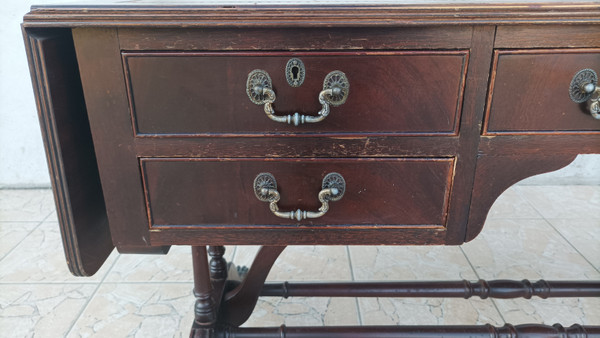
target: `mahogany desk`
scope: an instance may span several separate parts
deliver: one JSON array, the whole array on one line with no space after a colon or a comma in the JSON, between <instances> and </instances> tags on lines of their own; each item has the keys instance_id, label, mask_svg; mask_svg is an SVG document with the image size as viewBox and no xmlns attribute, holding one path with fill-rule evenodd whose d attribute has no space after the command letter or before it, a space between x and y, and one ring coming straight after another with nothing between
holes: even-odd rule
<instances>
[{"instance_id":1,"label":"mahogany desk","mask_svg":"<svg viewBox=\"0 0 600 338\"><path fill-rule=\"evenodd\" d=\"M68 265L73 274L86 277L95 273L115 246L122 253L166 253L170 245L192 245L196 300L193 337L436 336L598 336L600 327L527 325L513 326L310 328L237 328L249 317L259 295L498 297L600 296L600 282L509 281L330 284L263 284L272 264L286 245L314 244L325 245L458 245L478 236L492 202L509 186L524 178L566 166L580 153L600 153L600 94L596 72L600 70L600 4L592 2L573 4L525 2L519 5L476 4L357 6L172 6L150 5L33 7L24 19L23 27ZM264 245L249 271L226 267L223 245Z\"/></svg>"}]
</instances>

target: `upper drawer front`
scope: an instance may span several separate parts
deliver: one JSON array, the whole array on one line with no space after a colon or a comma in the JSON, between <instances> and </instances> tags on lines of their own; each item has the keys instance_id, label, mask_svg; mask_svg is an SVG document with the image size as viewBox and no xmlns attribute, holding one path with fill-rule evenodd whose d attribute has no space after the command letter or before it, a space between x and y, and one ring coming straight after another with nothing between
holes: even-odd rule
<instances>
[{"instance_id":1,"label":"upper drawer front","mask_svg":"<svg viewBox=\"0 0 600 338\"><path fill-rule=\"evenodd\" d=\"M600 121L596 120L588 113L584 104L577 104L570 99L569 92L570 82L579 70L590 68L600 72L600 49L578 50L544 50L522 51L496 51L494 70L495 76L491 86L484 134L552 133L572 133L576 132L595 133L600 132Z\"/></svg>"},{"instance_id":2,"label":"upper drawer front","mask_svg":"<svg viewBox=\"0 0 600 338\"><path fill-rule=\"evenodd\" d=\"M245 135L323 133L455 134L457 130L468 54L462 51L442 52L420 52L399 51L393 52L233 53L160 52L123 53L124 64L135 136L205 136L219 134ZM251 102L246 92L247 74L256 69L264 70L270 75L276 97L274 108L277 115L300 114L316 116L321 107L317 96L323 89L323 82L328 73L335 70L344 72L350 84L349 96L344 104L332 108L328 117L320 122L297 126L271 121L266 115L263 108ZM294 56L303 62L306 70L304 83L299 87L290 87L285 76L286 63Z\"/></svg>"},{"instance_id":3,"label":"upper drawer front","mask_svg":"<svg viewBox=\"0 0 600 338\"><path fill-rule=\"evenodd\" d=\"M316 225L338 226L347 225L365 225L444 226L453 175L454 162L453 158L429 159L208 159L183 158L146 158L141 160L142 170L151 227L231 227L240 226L244 228L265 226ZM267 172L272 174L276 181L281 198L278 204L281 212L300 210L317 211L321 206L318 196L325 176L333 172L341 174L345 182L345 191L341 200L329 202L329 210L323 217L298 221L276 217L269 209L269 204L257 199L254 190L254 181L258 174Z\"/></svg>"}]
</instances>

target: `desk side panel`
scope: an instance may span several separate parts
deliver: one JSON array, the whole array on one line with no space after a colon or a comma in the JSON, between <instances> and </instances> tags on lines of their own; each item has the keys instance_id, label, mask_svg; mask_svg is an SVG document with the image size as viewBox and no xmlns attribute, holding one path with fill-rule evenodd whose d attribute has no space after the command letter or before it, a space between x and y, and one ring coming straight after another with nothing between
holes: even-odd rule
<instances>
[{"instance_id":1,"label":"desk side panel","mask_svg":"<svg viewBox=\"0 0 600 338\"><path fill-rule=\"evenodd\" d=\"M480 154L477 161L472 198L465 242L471 241L481 232L488 213L495 200L508 188L518 182L528 177L560 169L571 163L577 155L570 153L550 153L534 154L525 156L517 154L500 156Z\"/></svg>"},{"instance_id":2,"label":"desk side panel","mask_svg":"<svg viewBox=\"0 0 600 338\"><path fill-rule=\"evenodd\" d=\"M141 176L133 142L130 114L127 100L117 33L115 29L96 29L76 28L72 33L86 106L93 140L98 161L99 175L105 197L106 207L113 242L121 253L166 254L168 247L154 246L149 241L148 226L146 222L146 209L143 197Z\"/></svg>"},{"instance_id":3,"label":"desk side panel","mask_svg":"<svg viewBox=\"0 0 600 338\"><path fill-rule=\"evenodd\" d=\"M57 210L66 259L71 273L77 276L91 276L100 268L113 249L107 218L106 211L81 85L70 29L23 29L32 79Z\"/></svg>"}]
</instances>

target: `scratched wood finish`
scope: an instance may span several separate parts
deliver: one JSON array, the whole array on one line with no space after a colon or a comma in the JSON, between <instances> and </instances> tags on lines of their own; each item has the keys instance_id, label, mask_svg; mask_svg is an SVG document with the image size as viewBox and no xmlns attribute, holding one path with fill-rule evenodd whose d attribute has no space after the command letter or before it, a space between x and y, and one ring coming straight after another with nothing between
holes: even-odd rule
<instances>
[{"instance_id":1,"label":"scratched wood finish","mask_svg":"<svg viewBox=\"0 0 600 338\"><path fill-rule=\"evenodd\" d=\"M547 172L557 170L569 164L575 159L576 155L572 154L556 154L545 152L540 148L537 154L533 154L525 156L519 154L515 154L503 156L480 156L477 162L477 168L475 173L471 209L466 230L466 236L465 241L469 241L474 239L479 234L482 229L488 212L494 202L500 194L512 185L528 177ZM510 167L505 164L510 162Z\"/></svg>"},{"instance_id":2,"label":"scratched wood finish","mask_svg":"<svg viewBox=\"0 0 600 338\"><path fill-rule=\"evenodd\" d=\"M99 175L84 103L73 43L69 29L51 29L44 32L24 30L24 36L31 69L32 79L39 117L57 210L62 240L68 267L72 274L78 276L91 276L99 269L113 249Z\"/></svg>"},{"instance_id":3,"label":"scratched wood finish","mask_svg":"<svg viewBox=\"0 0 600 338\"><path fill-rule=\"evenodd\" d=\"M312 228L292 227L275 231L271 228L252 227L227 229L202 227L202 228L169 228L151 229L150 234L150 241L155 245L192 245L203 245L208 242L212 245L263 245L267 243L271 245L331 245L341 243L352 245L439 245L446 244L447 229L439 227L430 228L409 226L396 228L382 227L375 230L371 227L324 227L317 229Z\"/></svg>"},{"instance_id":4,"label":"scratched wood finish","mask_svg":"<svg viewBox=\"0 0 600 338\"><path fill-rule=\"evenodd\" d=\"M545 24L580 24L588 22L596 22L600 12L600 5L594 1L541 3L537 1L521 1L520 3L488 4L475 1L467 1L467 3L423 4L368 5L274 6L183 6L169 5L133 3L126 7L83 5L49 6L35 6L25 17L25 24L30 27L40 26L45 27L59 26L66 27L100 26L107 27L142 27L150 25L156 27L267 27L279 29L287 27L356 27L417 26L421 27L458 25Z\"/></svg>"},{"instance_id":5,"label":"scratched wood finish","mask_svg":"<svg viewBox=\"0 0 600 338\"><path fill-rule=\"evenodd\" d=\"M142 159L142 166L152 227L200 227L250 228L266 226L298 226L304 228L315 226L370 226L375 224L379 227L392 225L413 226L444 226L452 177L453 159L299 159L259 160L249 159ZM321 205L317 197L324 176L331 172L341 173L346 182L346 192L340 201L330 202L328 212L320 218L298 221L276 217L269 209L269 204L256 199L253 188L254 177L263 172L270 172L276 179L281 198L278 204L281 211L307 210L316 212Z\"/></svg>"},{"instance_id":6,"label":"scratched wood finish","mask_svg":"<svg viewBox=\"0 0 600 338\"><path fill-rule=\"evenodd\" d=\"M148 239L148 228L145 219L145 208L138 162L132 144L130 119L117 37L115 29L74 29L73 34L92 136L104 195L113 243L122 252L164 253L169 249L151 245Z\"/></svg>"},{"instance_id":7,"label":"scratched wood finish","mask_svg":"<svg viewBox=\"0 0 600 338\"><path fill-rule=\"evenodd\" d=\"M368 6L248 6L182 7L130 5L125 7L81 6L35 7L25 18L26 41L63 232L86 230L83 238L63 233L67 259L82 259L71 268L77 274L91 274L108 255L97 247L112 248L104 216L108 215L113 244L122 252L165 253L170 245L193 245L196 304L192 336L287 337L339 336L343 337L448 335L507 336L597 336L600 327L531 325L427 327L236 328L249 316L272 264L284 245L348 244L403 245L461 244L478 236L491 204L506 188L523 178L564 167L579 153L599 153L600 127L579 106L568 102L567 85L578 68L599 67L600 4L591 1L580 3L469 4ZM325 73L336 68L346 72L351 80L351 99L320 124L304 130L275 124L247 100L242 89L248 71L259 67L270 71L278 97L275 108L283 113L316 111L320 108L314 99ZM342 200L330 203L330 211L321 219L299 223L276 218L251 190L255 174L269 170L278 179L282 210L319 208L316 196L324 174L333 170L345 175L348 190ZM222 244L278 245L266 250L239 289L239 281L225 279ZM308 81L301 89L289 89L282 80L283 63L293 54L309 60ZM518 292L530 297L529 282L501 281L503 297ZM346 294L385 293L386 285L354 288ZM93 196L105 195L106 214L98 201L82 193L86 181ZM434 286L435 294L466 282ZM315 286L321 295L337 285ZM204 245L209 245L212 259L209 267ZM582 288L574 294L588 296Z\"/></svg>"},{"instance_id":8,"label":"scratched wood finish","mask_svg":"<svg viewBox=\"0 0 600 338\"><path fill-rule=\"evenodd\" d=\"M589 68L600 70L600 49L565 50L496 51L493 73L494 77L489 94L485 134L520 133L549 133L600 132L600 121L593 118L585 109L585 104L574 103L569 96L569 86L574 75L581 69Z\"/></svg>"},{"instance_id":9,"label":"scratched wood finish","mask_svg":"<svg viewBox=\"0 0 600 338\"><path fill-rule=\"evenodd\" d=\"M518 25L497 26L496 35L494 44L495 48L544 48L548 47L555 48L581 48L597 46L600 39L600 25L573 24L575 25L546 25L541 30L539 26L531 25L524 26Z\"/></svg>"},{"instance_id":10,"label":"scratched wood finish","mask_svg":"<svg viewBox=\"0 0 600 338\"><path fill-rule=\"evenodd\" d=\"M444 135L429 137L423 135L393 138L384 132L378 131L368 135L356 128L353 133L330 132L328 138L317 132L291 133L287 136L303 135L307 137L271 137L265 132L260 132L251 137L238 138L233 134L224 134L217 138L197 137L203 134L153 135L149 137L135 137L126 94L126 81L121 74L98 73L93 60L101 57L106 64L122 64L122 53L115 46L117 37L114 29L76 28L74 36L82 41L79 56L80 67L88 68L85 73L87 104L91 106L90 112L93 134L103 158L105 194L112 196L109 200L113 240L121 252L144 252L166 244L187 243L198 245L206 244L205 229L191 235L185 231L172 237L170 231L149 231L146 204L140 200L137 184L143 180L138 177L140 170L138 161L134 169L133 162L138 157L193 157L199 160L204 157L246 157L250 156L285 157L353 157L380 158L406 156L411 158L428 156L432 157L455 158L459 141L458 136ZM446 232L445 228L432 231L422 226L417 233L405 227L425 224L439 228L446 225L454 233L459 233L463 224L460 217L447 225L447 218L454 208L459 208L469 201L469 188L457 188L453 206L448 203L449 185L443 185L434 189L436 209L432 214L439 219L417 221L407 212L390 224L398 227L396 235L373 233L369 238L356 232L331 236L324 232L299 238L293 229L281 229L274 240L280 243L307 243L309 237L320 243L366 243L441 243ZM452 105L453 120L442 122L452 126L449 132L457 132L462 87L466 82L464 78L466 55L464 51L423 52L402 50L396 53L413 60L412 67L418 70L428 69L431 64L427 60L427 55L448 59L455 65L452 76L446 75L443 68L428 75L452 78L455 88L448 94L440 92L435 95L454 97L441 105ZM212 234L210 238L215 241L227 238L228 243L255 244L270 238L248 226L245 235L239 236L227 229L221 229L222 234ZM421 95L414 95L415 102L396 112L394 118L399 118L419 109ZM416 44L414 29L408 29L404 40ZM260 107L250 104L256 108L261 121L267 124L275 123L266 118ZM424 111L423 116L412 116L432 120L431 113ZM241 45L252 36L237 36ZM461 167L468 166L468 156L463 156ZM376 116L369 116L362 124L374 122ZM430 104L434 111L440 103L433 99ZM314 191L306 200L317 202ZM435 78L423 80L436 87ZM172 105L176 107L184 104L182 99ZM189 220L188 224L200 224L199 220ZM351 92L361 92L354 87L351 83ZM256 224L254 220L248 220L247 226ZM304 39L295 34L289 39ZM174 109L168 113L176 114L178 110ZM140 217L140 210L144 210L144 216ZM131 95L137 95L134 87ZM130 187L124 190L123 183ZM461 179L468 177L460 173ZM468 124L477 123L470 119ZM399 82L407 80L399 77ZM213 116L217 120L223 116ZM451 174L444 175L449 180Z\"/></svg>"},{"instance_id":11,"label":"scratched wood finish","mask_svg":"<svg viewBox=\"0 0 600 338\"><path fill-rule=\"evenodd\" d=\"M253 28L255 27L237 28L220 27L216 28L164 28L159 30L146 27L126 28L118 28L121 49L129 51L154 50L186 50L255 51L280 51L284 50L301 51L321 50L354 51L368 50L453 49L469 48L473 27L467 26L424 27L341 27L336 25L331 27L279 27L275 29ZM421 42L428 41L427 45Z\"/></svg>"},{"instance_id":12,"label":"scratched wood finish","mask_svg":"<svg viewBox=\"0 0 600 338\"><path fill-rule=\"evenodd\" d=\"M124 53L125 70L128 77L128 90L134 125L138 136L163 134L178 135L250 134L321 133L391 133L410 134L455 133L462 100L463 79L466 68L466 54L459 52L425 52L263 53ZM331 114L322 122L297 126L273 121L266 117L263 106L252 103L246 93L246 81L249 73L255 69L265 70L270 76L277 98L273 105L277 115L300 114L316 116L321 107L317 96L323 88L323 81L329 72L339 70L345 73L350 84L349 97L343 105L331 108ZM293 56L303 61L306 71L306 79L300 87L292 87L287 83L285 72L287 62ZM420 94L426 92L435 93L435 98Z\"/></svg>"},{"instance_id":13,"label":"scratched wood finish","mask_svg":"<svg viewBox=\"0 0 600 338\"><path fill-rule=\"evenodd\" d=\"M479 145L479 156L487 155L496 156L503 156L519 154L523 157L527 157L540 154L553 155L595 154L600 152L600 133L595 134L571 134L515 135L503 135L502 137L492 136L482 136Z\"/></svg>"},{"instance_id":14,"label":"scratched wood finish","mask_svg":"<svg viewBox=\"0 0 600 338\"><path fill-rule=\"evenodd\" d=\"M482 119L485 103L485 92L489 77L489 67L495 30L491 26L474 27L470 58L469 75L467 79L461 125L454 180L453 193L451 197L448 222L448 232L445 243L458 245L464 243L465 221L468 217L470 210L470 204L476 161L473 156L476 152L480 138L480 124Z\"/></svg>"},{"instance_id":15,"label":"scratched wood finish","mask_svg":"<svg viewBox=\"0 0 600 338\"><path fill-rule=\"evenodd\" d=\"M578 153L598 153L596 131L581 133L580 124L571 129L560 129L572 122L560 123L560 127L546 129L543 134L518 131L519 135L481 136L483 118L494 48L561 48L560 53L578 48L599 48L597 41L599 4L588 2L583 4L501 4L401 6L243 7L232 8L140 6L114 8L98 6L35 7L25 18L24 27L31 30L52 27L70 27L74 33L87 105L114 244L122 251L144 252L166 244L263 244L267 242L281 244L459 244L478 231L467 229L467 218L474 229L482 223L491 202L504 189L491 189L485 194L481 177L505 177L507 182L513 182L512 172L522 156L571 157ZM265 128L251 135L229 133L214 137L203 134L154 134L150 137L134 137L121 53L186 52L321 52L400 52L423 51L434 53L469 51L462 105L451 135L429 134L404 134L401 138L380 130L368 134L355 130L351 134L335 131L324 133L288 131L274 138ZM196 158L216 157L329 158L455 158L454 179L448 207L447 228L349 229L344 230L326 229L312 230L295 228L275 233L258 229L246 232L242 229L149 229L139 164L139 157ZM525 175L555 168L559 165L549 160L540 162L535 171L522 170ZM478 165L478 161L505 154L506 163L495 162L491 165ZM420 107L411 107L397 114L404 114ZM520 101L521 97L508 97L507 101ZM426 93L434 100L438 93ZM516 77L526 77L526 69ZM484 196L486 202L477 202Z\"/></svg>"},{"instance_id":16,"label":"scratched wood finish","mask_svg":"<svg viewBox=\"0 0 600 338\"><path fill-rule=\"evenodd\" d=\"M419 149L418 156L425 157L446 157L457 153L459 144L459 136L426 136L390 137L382 134L368 135L362 133L354 135L334 135L304 134L305 137L268 137L264 135L249 137L174 137L136 138L134 143L139 157L219 157L225 154L230 157L362 157L392 157L415 156L415 149Z\"/></svg>"}]
</instances>

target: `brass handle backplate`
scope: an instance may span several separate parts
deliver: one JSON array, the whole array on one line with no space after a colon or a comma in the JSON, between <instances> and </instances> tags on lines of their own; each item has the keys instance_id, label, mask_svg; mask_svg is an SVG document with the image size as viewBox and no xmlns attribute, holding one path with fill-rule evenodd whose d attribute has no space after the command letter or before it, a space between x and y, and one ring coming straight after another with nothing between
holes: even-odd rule
<instances>
[{"instance_id":1,"label":"brass handle backplate","mask_svg":"<svg viewBox=\"0 0 600 338\"><path fill-rule=\"evenodd\" d=\"M264 110L267 116L273 121L291 124L298 126L299 124L320 122L326 118L330 112L330 106L339 106L346 102L349 92L350 85L346 76L343 72L337 70L331 72L324 78L323 89L318 96L319 103L322 105L322 109L318 112L316 116L299 114L298 112L288 115L276 115L272 105L276 99L276 95L269 75L265 70L256 69L249 73L246 86L246 92L250 100L257 105L264 105Z\"/></svg>"},{"instance_id":2,"label":"brass handle backplate","mask_svg":"<svg viewBox=\"0 0 600 338\"><path fill-rule=\"evenodd\" d=\"M309 218L317 218L323 216L329 209L329 202L340 200L343 196L346 189L346 184L344 178L338 173L333 172L327 174L322 181L322 188L317 197L322 204L317 212L300 210L283 212L279 210L277 203L280 199L280 194L277 189L277 184L273 175L269 173L261 173L257 175L254 181L254 191L256 196L260 201L269 202L269 207L273 214L279 217L289 219L295 219L298 221Z\"/></svg>"},{"instance_id":3,"label":"brass handle backplate","mask_svg":"<svg viewBox=\"0 0 600 338\"><path fill-rule=\"evenodd\" d=\"M598 77L595 71L591 69L584 69L577 72L572 79L569 89L569 93L571 100L577 103L587 102L587 109L594 118L600 119L600 87L598 87Z\"/></svg>"}]
</instances>

